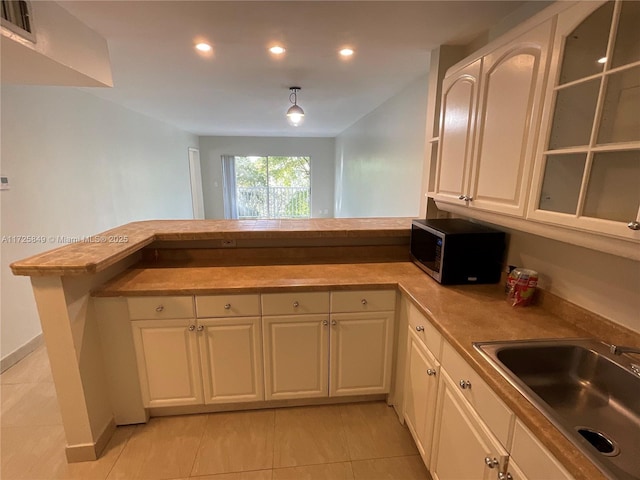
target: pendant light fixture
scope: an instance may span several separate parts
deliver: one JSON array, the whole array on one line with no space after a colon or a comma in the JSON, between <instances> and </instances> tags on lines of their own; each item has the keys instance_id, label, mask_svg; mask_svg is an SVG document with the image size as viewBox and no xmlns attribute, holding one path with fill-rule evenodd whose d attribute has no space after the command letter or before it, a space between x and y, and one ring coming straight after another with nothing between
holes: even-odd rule
<instances>
[{"instance_id":1,"label":"pendant light fixture","mask_svg":"<svg viewBox=\"0 0 640 480\"><path fill-rule=\"evenodd\" d=\"M289 98L290 102L293 104L288 110L286 114L288 122L292 125L296 127L303 123L304 119L304 112L302 108L297 105L297 92L301 90L301 87L295 86L288 88L291 92Z\"/></svg>"}]
</instances>

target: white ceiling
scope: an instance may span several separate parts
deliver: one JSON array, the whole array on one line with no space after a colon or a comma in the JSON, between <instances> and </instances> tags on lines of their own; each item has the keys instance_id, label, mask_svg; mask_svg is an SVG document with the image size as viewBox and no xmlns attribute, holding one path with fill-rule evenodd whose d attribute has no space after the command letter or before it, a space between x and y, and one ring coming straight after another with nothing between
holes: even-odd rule
<instances>
[{"instance_id":1,"label":"white ceiling","mask_svg":"<svg viewBox=\"0 0 640 480\"><path fill-rule=\"evenodd\" d=\"M523 3L511 1L225 1L60 1L61 5L108 40L115 86L111 89L87 88L91 93L199 135L324 136L335 136L428 71L429 51L440 44L464 44L492 26ZM306 112L305 123L299 127L288 126L284 114L289 106L288 86L301 85L298 102ZM214 54L206 58L194 51L194 42L207 39L214 47ZM337 50L345 44L353 47L357 53L347 62L338 58ZM276 59L266 51L275 42L288 48L284 58Z\"/></svg>"}]
</instances>

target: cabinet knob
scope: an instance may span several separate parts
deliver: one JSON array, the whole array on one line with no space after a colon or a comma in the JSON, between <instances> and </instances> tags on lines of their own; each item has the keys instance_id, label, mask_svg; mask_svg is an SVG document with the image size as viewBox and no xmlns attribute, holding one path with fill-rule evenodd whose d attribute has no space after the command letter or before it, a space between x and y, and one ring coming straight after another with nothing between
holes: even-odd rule
<instances>
[{"instance_id":1,"label":"cabinet knob","mask_svg":"<svg viewBox=\"0 0 640 480\"><path fill-rule=\"evenodd\" d=\"M634 221L627 223L627 227L632 230L636 231L640 230L640 222Z\"/></svg>"},{"instance_id":2,"label":"cabinet knob","mask_svg":"<svg viewBox=\"0 0 640 480\"><path fill-rule=\"evenodd\" d=\"M469 202L473 201L473 197L467 196L466 195L464 200Z\"/></svg>"},{"instance_id":3,"label":"cabinet knob","mask_svg":"<svg viewBox=\"0 0 640 480\"><path fill-rule=\"evenodd\" d=\"M322 323L323 326L327 326L328 325L328 321L327 320L323 320Z\"/></svg>"},{"instance_id":4,"label":"cabinet knob","mask_svg":"<svg viewBox=\"0 0 640 480\"><path fill-rule=\"evenodd\" d=\"M471 382L468 380L460 380L459 383L460 388L464 390L465 389L471 389Z\"/></svg>"},{"instance_id":5,"label":"cabinet knob","mask_svg":"<svg viewBox=\"0 0 640 480\"><path fill-rule=\"evenodd\" d=\"M204 326L203 325L199 325L197 328L198 333L199 332L202 332L204 330Z\"/></svg>"},{"instance_id":6,"label":"cabinet knob","mask_svg":"<svg viewBox=\"0 0 640 480\"><path fill-rule=\"evenodd\" d=\"M188 330L192 332L194 331L196 327L194 326L196 325L189 325Z\"/></svg>"},{"instance_id":7,"label":"cabinet knob","mask_svg":"<svg viewBox=\"0 0 640 480\"><path fill-rule=\"evenodd\" d=\"M231 304L228 303L224 305L224 309L229 310L231 308Z\"/></svg>"},{"instance_id":8,"label":"cabinet knob","mask_svg":"<svg viewBox=\"0 0 640 480\"><path fill-rule=\"evenodd\" d=\"M293 307L296 308L300 307L299 306L299 302L298 301L294 301L293 303Z\"/></svg>"},{"instance_id":9,"label":"cabinet knob","mask_svg":"<svg viewBox=\"0 0 640 480\"><path fill-rule=\"evenodd\" d=\"M160 306L157 306L155 310L157 311L155 312L159 312L158 313L163 311L164 310L164 306L162 305L158 305Z\"/></svg>"},{"instance_id":10,"label":"cabinet knob","mask_svg":"<svg viewBox=\"0 0 640 480\"><path fill-rule=\"evenodd\" d=\"M513 480L513 479L512 475L508 472L505 474L501 472L499 472L498 475L498 480Z\"/></svg>"},{"instance_id":11,"label":"cabinet knob","mask_svg":"<svg viewBox=\"0 0 640 480\"><path fill-rule=\"evenodd\" d=\"M367 301L364 297L361 301L362 306L363 305L367 305Z\"/></svg>"},{"instance_id":12,"label":"cabinet knob","mask_svg":"<svg viewBox=\"0 0 640 480\"><path fill-rule=\"evenodd\" d=\"M424 331L424 326L420 325L419 325L415 327L416 331L420 332Z\"/></svg>"},{"instance_id":13,"label":"cabinet knob","mask_svg":"<svg viewBox=\"0 0 640 480\"><path fill-rule=\"evenodd\" d=\"M484 461L487 466L492 469L498 467L499 465L499 461L495 458L485 457Z\"/></svg>"},{"instance_id":14,"label":"cabinet knob","mask_svg":"<svg viewBox=\"0 0 640 480\"><path fill-rule=\"evenodd\" d=\"M430 376L435 376L436 374L436 370L432 369L428 369L427 371L427 375Z\"/></svg>"},{"instance_id":15,"label":"cabinet knob","mask_svg":"<svg viewBox=\"0 0 640 480\"><path fill-rule=\"evenodd\" d=\"M461 195L457 198L460 200L465 200L466 196L465 198L465 195Z\"/></svg>"},{"instance_id":16,"label":"cabinet knob","mask_svg":"<svg viewBox=\"0 0 640 480\"><path fill-rule=\"evenodd\" d=\"M336 320L332 320L331 323L333 326L337 325L337 321Z\"/></svg>"}]
</instances>

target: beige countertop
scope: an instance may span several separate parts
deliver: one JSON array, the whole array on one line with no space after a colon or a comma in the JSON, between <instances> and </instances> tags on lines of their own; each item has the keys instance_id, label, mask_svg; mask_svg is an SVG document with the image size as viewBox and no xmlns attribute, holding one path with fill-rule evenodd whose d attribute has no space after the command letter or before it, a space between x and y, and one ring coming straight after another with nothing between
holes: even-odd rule
<instances>
[{"instance_id":1,"label":"beige countertop","mask_svg":"<svg viewBox=\"0 0 640 480\"><path fill-rule=\"evenodd\" d=\"M15 275L37 276L44 275L76 275L99 272L156 241L179 241L245 239L304 239L376 237L401 236L409 239L411 218L373 218L351 219L340 219L252 220L157 220L134 222L88 237L84 237L73 243L12 263L11 268Z\"/></svg>"},{"instance_id":2,"label":"beige countertop","mask_svg":"<svg viewBox=\"0 0 640 480\"><path fill-rule=\"evenodd\" d=\"M385 288L397 288L411 300L432 322L449 342L499 395L512 410L577 479L593 480L604 478L597 468L580 453L547 419L498 373L472 346L472 342L537 338L592 337L608 342L640 346L640 335L547 294L540 294L540 305L521 308L510 307L505 300L502 285L470 286L441 286L408 261L392 263L299 265L182 268L132 268L122 273L93 293L100 296L176 295L332 289Z\"/></svg>"}]
</instances>

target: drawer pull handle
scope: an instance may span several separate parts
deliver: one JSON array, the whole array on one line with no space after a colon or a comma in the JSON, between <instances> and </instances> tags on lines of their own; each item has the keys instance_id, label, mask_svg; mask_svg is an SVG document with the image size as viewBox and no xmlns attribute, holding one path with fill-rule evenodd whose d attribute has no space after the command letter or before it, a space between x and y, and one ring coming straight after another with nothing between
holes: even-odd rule
<instances>
[{"instance_id":1,"label":"drawer pull handle","mask_svg":"<svg viewBox=\"0 0 640 480\"><path fill-rule=\"evenodd\" d=\"M415 327L416 331L420 332L424 331L424 326L420 325L419 325Z\"/></svg>"},{"instance_id":2,"label":"drawer pull handle","mask_svg":"<svg viewBox=\"0 0 640 480\"><path fill-rule=\"evenodd\" d=\"M300 307L299 306L299 302L298 301L294 301L293 303L293 307L296 308Z\"/></svg>"},{"instance_id":3,"label":"drawer pull handle","mask_svg":"<svg viewBox=\"0 0 640 480\"><path fill-rule=\"evenodd\" d=\"M224 309L229 310L231 308L231 304L228 303L224 305Z\"/></svg>"},{"instance_id":4,"label":"drawer pull handle","mask_svg":"<svg viewBox=\"0 0 640 480\"><path fill-rule=\"evenodd\" d=\"M485 457L484 461L487 466L492 469L498 467L499 465L499 461L495 458Z\"/></svg>"},{"instance_id":5,"label":"drawer pull handle","mask_svg":"<svg viewBox=\"0 0 640 480\"><path fill-rule=\"evenodd\" d=\"M367 301L364 297L361 301L362 306L363 305L367 305L368 302Z\"/></svg>"},{"instance_id":6,"label":"drawer pull handle","mask_svg":"<svg viewBox=\"0 0 640 480\"><path fill-rule=\"evenodd\" d=\"M203 325L199 325L197 329L198 332L202 332L204 330L204 326Z\"/></svg>"},{"instance_id":7,"label":"drawer pull handle","mask_svg":"<svg viewBox=\"0 0 640 480\"><path fill-rule=\"evenodd\" d=\"M436 370L432 369L428 369L427 371L427 375L430 376L435 376L436 374Z\"/></svg>"},{"instance_id":8,"label":"drawer pull handle","mask_svg":"<svg viewBox=\"0 0 640 480\"><path fill-rule=\"evenodd\" d=\"M328 321L327 320L323 320L322 323L323 326L327 326L328 325Z\"/></svg>"},{"instance_id":9,"label":"drawer pull handle","mask_svg":"<svg viewBox=\"0 0 640 480\"><path fill-rule=\"evenodd\" d=\"M468 380L460 380L459 384L461 389L471 389L471 382Z\"/></svg>"},{"instance_id":10,"label":"drawer pull handle","mask_svg":"<svg viewBox=\"0 0 640 480\"><path fill-rule=\"evenodd\" d=\"M162 305L158 305L160 306L157 306L155 310L159 313L163 311L164 310L164 306Z\"/></svg>"},{"instance_id":11,"label":"drawer pull handle","mask_svg":"<svg viewBox=\"0 0 640 480\"><path fill-rule=\"evenodd\" d=\"M194 331L196 327L194 326L196 325L189 325L188 330L192 332Z\"/></svg>"}]
</instances>

